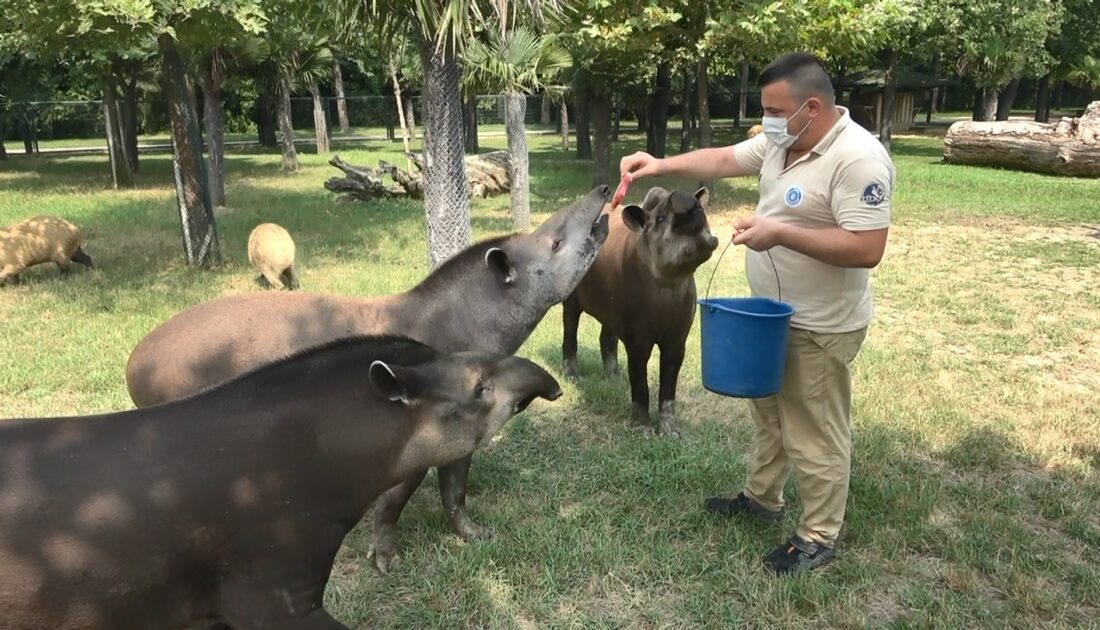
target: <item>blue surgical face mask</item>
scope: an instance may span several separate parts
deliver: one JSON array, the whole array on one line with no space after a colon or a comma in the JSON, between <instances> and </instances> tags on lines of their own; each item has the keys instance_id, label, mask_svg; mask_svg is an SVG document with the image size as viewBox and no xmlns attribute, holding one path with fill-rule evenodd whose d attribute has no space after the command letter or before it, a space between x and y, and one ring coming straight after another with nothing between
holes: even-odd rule
<instances>
[{"instance_id":1,"label":"blue surgical face mask","mask_svg":"<svg viewBox=\"0 0 1100 630\"><path fill-rule=\"evenodd\" d=\"M792 135L788 133L787 128L788 122L803 109L808 101L807 99L790 118L767 116L762 117L762 124L763 132L770 141L781 149L785 149L791 146L806 129L812 121L807 121L806 125L796 134Z\"/></svg>"}]
</instances>

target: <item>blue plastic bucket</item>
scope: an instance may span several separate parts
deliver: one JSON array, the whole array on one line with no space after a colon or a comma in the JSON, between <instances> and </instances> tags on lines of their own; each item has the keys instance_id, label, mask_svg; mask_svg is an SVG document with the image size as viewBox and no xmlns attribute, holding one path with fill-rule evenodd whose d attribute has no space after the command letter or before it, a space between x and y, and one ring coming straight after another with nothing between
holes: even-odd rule
<instances>
[{"instance_id":1,"label":"blue plastic bucket","mask_svg":"<svg viewBox=\"0 0 1100 630\"><path fill-rule=\"evenodd\" d=\"M789 326L794 310L789 304L768 298L756 297L702 299L698 301L701 308L701 352L703 385L707 390L726 396L744 398L756 398L774 395L780 390L786 360Z\"/></svg>"}]
</instances>

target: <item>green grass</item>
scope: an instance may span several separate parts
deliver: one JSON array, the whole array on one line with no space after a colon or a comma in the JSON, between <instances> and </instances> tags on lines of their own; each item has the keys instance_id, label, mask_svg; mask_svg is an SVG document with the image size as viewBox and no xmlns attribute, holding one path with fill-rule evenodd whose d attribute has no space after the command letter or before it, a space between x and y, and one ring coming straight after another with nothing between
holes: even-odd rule
<instances>
[{"instance_id":1,"label":"green grass","mask_svg":"<svg viewBox=\"0 0 1100 630\"><path fill-rule=\"evenodd\" d=\"M793 483L787 487L792 510L780 528L712 520L700 511L705 496L738 490L751 449L751 423L744 402L711 395L699 385L698 327L689 342L679 395L686 436L678 442L640 436L625 428L630 408L627 380L601 377L596 323L582 319L579 382L561 378L567 394L557 402L537 404L505 428L499 440L475 456L469 502L474 518L497 529L495 539L468 545L448 530L432 473L401 518L402 565L383 578L369 569L367 525L354 531L341 551L326 598L329 609L344 622L362 627L891 627L1095 627L1100 596L1100 414L1095 400L1100 387L1100 239L1100 182L942 164L940 139L898 138L894 150L899 179L888 251L873 275L878 316L854 368L854 464L848 514L837 563L816 575L776 580L763 572L759 559L795 527L799 503ZM375 296L404 290L426 274L421 205L412 202L340 203L321 184L336 172L323 157L303 153L301 173L281 175L277 152L230 152L228 203L218 222L227 264L216 271L198 272L184 266L167 154L143 156L136 190L111 192L104 156L10 160L0 164L0 225L40 212L61 214L82 225L99 270L62 279L46 266L26 272L24 285L0 289L1 417L77 414L130 407L122 372L129 351L147 331L182 308L223 294L258 290L246 261L246 237L256 222L276 220L297 239L304 290ZM536 223L590 189L590 165L556 149L553 136L531 138L532 197ZM752 178L718 183L710 211L713 230L727 240L736 217L751 213L757 186ZM555 307L519 352L560 375L560 308ZM509 230L507 198L475 201L473 227L477 238ZM718 270L712 294L746 295L742 251L730 249ZM379 142L338 149L353 164L399 159L399 143ZM615 149L635 151L642 139L631 133ZM698 271L701 290L714 267L714 259ZM484 140L487 148L504 147L503 137Z\"/></svg>"}]
</instances>

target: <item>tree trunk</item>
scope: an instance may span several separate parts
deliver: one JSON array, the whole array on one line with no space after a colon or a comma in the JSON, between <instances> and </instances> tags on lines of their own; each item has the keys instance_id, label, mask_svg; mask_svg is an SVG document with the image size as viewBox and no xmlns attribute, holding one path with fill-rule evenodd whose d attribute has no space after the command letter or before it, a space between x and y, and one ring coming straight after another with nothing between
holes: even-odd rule
<instances>
[{"instance_id":1,"label":"tree trunk","mask_svg":"<svg viewBox=\"0 0 1100 630\"><path fill-rule=\"evenodd\" d=\"M1000 95L997 105L995 115L997 121L1007 121L1009 117L1020 86L1021 79L1018 77L1012 80L1004 89Z\"/></svg>"},{"instance_id":2,"label":"tree trunk","mask_svg":"<svg viewBox=\"0 0 1100 630\"><path fill-rule=\"evenodd\" d=\"M525 132L526 97L522 93L505 92L505 119L508 147L510 158L509 178L511 182L511 201L514 226L517 231L526 232L530 226L529 174L527 138Z\"/></svg>"},{"instance_id":3,"label":"tree trunk","mask_svg":"<svg viewBox=\"0 0 1100 630\"><path fill-rule=\"evenodd\" d=\"M974 95L974 100L972 106L972 121L981 121L984 114L984 96L985 90L977 86Z\"/></svg>"},{"instance_id":4,"label":"tree trunk","mask_svg":"<svg viewBox=\"0 0 1100 630\"><path fill-rule=\"evenodd\" d=\"M2 108L0 108L0 160L7 160L8 156L4 142L6 138L6 114Z\"/></svg>"},{"instance_id":5,"label":"tree trunk","mask_svg":"<svg viewBox=\"0 0 1100 630\"><path fill-rule=\"evenodd\" d=\"M694 82L690 64L683 69L683 84L681 110L681 118L682 122L681 129L680 148L679 153L685 153L689 151L691 147L691 137L692 109L691 104Z\"/></svg>"},{"instance_id":6,"label":"tree trunk","mask_svg":"<svg viewBox=\"0 0 1100 630\"><path fill-rule=\"evenodd\" d=\"M460 87L460 69L451 46L436 47L430 42L421 42L422 63L424 75L424 160L426 169L423 177L429 262L432 270L470 244L470 220L469 189L464 158L464 133L462 121L462 95Z\"/></svg>"},{"instance_id":7,"label":"tree trunk","mask_svg":"<svg viewBox=\"0 0 1100 630\"><path fill-rule=\"evenodd\" d=\"M110 167L112 175L113 189L133 188L133 175L130 161L126 155L123 139L121 117L121 109L118 96L118 82L111 63L107 63L104 69L104 97L103 101Z\"/></svg>"},{"instance_id":8,"label":"tree trunk","mask_svg":"<svg viewBox=\"0 0 1100 630\"><path fill-rule=\"evenodd\" d=\"M736 115L735 123L735 127L740 127L741 122L747 115L748 85L748 78L750 67L749 62L743 62L741 68L739 80L739 104Z\"/></svg>"},{"instance_id":9,"label":"tree trunk","mask_svg":"<svg viewBox=\"0 0 1100 630\"><path fill-rule=\"evenodd\" d=\"M209 155L208 176L212 207L222 207L226 206L224 145L224 111L222 97L222 86L223 78L219 69L222 64L211 60L205 68L201 80L204 102L204 122Z\"/></svg>"},{"instance_id":10,"label":"tree trunk","mask_svg":"<svg viewBox=\"0 0 1100 630\"><path fill-rule=\"evenodd\" d=\"M297 170L299 165L294 140L294 132L292 124L290 94L291 90L288 77L280 77L278 87L277 116L281 134L282 162L284 170L289 172Z\"/></svg>"},{"instance_id":11,"label":"tree trunk","mask_svg":"<svg viewBox=\"0 0 1100 630\"><path fill-rule=\"evenodd\" d=\"M667 145L667 133L668 111L671 100L671 74L669 62L663 61L657 66L656 85L650 101L649 126L647 133L647 153L655 157L661 158L665 157Z\"/></svg>"},{"instance_id":12,"label":"tree trunk","mask_svg":"<svg viewBox=\"0 0 1100 630\"><path fill-rule=\"evenodd\" d=\"M577 159L589 159L593 158L589 123L591 92L587 86L583 85L574 89L575 111L576 155Z\"/></svg>"},{"instance_id":13,"label":"tree trunk","mask_svg":"<svg viewBox=\"0 0 1100 630\"><path fill-rule=\"evenodd\" d=\"M342 134L346 134L350 133L350 124L341 67L339 61L334 59L333 62L333 71L334 89L336 93L337 101L337 110L339 127Z\"/></svg>"},{"instance_id":14,"label":"tree trunk","mask_svg":"<svg viewBox=\"0 0 1100 630\"><path fill-rule=\"evenodd\" d=\"M317 155L326 154L330 151L328 128L326 114L321 96L319 87L315 79L311 79L308 84L307 88L312 97L314 122L316 145L316 151Z\"/></svg>"},{"instance_id":15,"label":"tree trunk","mask_svg":"<svg viewBox=\"0 0 1100 630\"><path fill-rule=\"evenodd\" d=\"M471 93L467 97L463 107L465 136L465 152L469 154L476 154L479 152L477 111L477 94Z\"/></svg>"},{"instance_id":16,"label":"tree trunk","mask_svg":"<svg viewBox=\"0 0 1100 630\"><path fill-rule=\"evenodd\" d=\"M1035 122L1049 122L1050 106L1050 93L1049 89L1050 79L1050 72L1041 78L1036 99L1036 107Z\"/></svg>"},{"instance_id":17,"label":"tree trunk","mask_svg":"<svg viewBox=\"0 0 1100 630\"><path fill-rule=\"evenodd\" d=\"M925 114L926 118L925 125L930 125L934 111L935 113L938 96L939 87L935 87L931 90Z\"/></svg>"},{"instance_id":18,"label":"tree trunk","mask_svg":"<svg viewBox=\"0 0 1100 630\"><path fill-rule=\"evenodd\" d=\"M569 128L568 105L564 96L563 95L560 105L560 122L561 144L563 152L569 152Z\"/></svg>"},{"instance_id":19,"label":"tree trunk","mask_svg":"<svg viewBox=\"0 0 1100 630\"><path fill-rule=\"evenodd\" d=\"M980 122L956 122L949 129L945 138L944 160L950 163L997 166L1052 174L1100 177L1100 102L1096 101L1089 105L1084 116L1074 119L1065 119L1055 123L1040 123L1029 121Z\"/></svg>"},{"instance_id":20,"label":"tree trunk","mask_svg":"<svg viewBox=\"0 0 1100 630\"><path fill-rule=\"evenodd\" d=\"M1063 104L1064 89L1066 84L1065 80L1059 80L1055 86L1053 100L1053 109L1059 112L1062 110Z\"/></svg>"},{"instance_id":21,"label":"tree trunk","mask_svg":"<svg viewBox=\"0 0 1100 630\"><path fill-rule=\"evenodd\" d=\"M402 133L402 137L407 168L411 170L412 166L407 156L410 152L410 139L404 113L402 94L397 74L396 65L391 56L389 63L390 74L395 98L394 105L397 111Z\"/></svg>"},{"instance_id":22,"label":"tree trunk","mask_svg":"<svg viewBox=\"0 0 1100 630\"><path fill-rule=\"evenodd\" d=\"M543 93L541 100L540 125L547 126L551 123L551 100L549 94Z\"/></svg>"},{"instance_id":23,"label":"tree trunk","mask_svg":"<svg viewBox=\"0 0 1100 630\"><path fill-rule=\"evenodd\" d=\"M188 263L193 266L208 267L221 262L221 251L212 208L201 148L201 136L198 120L183 64L173 38L167 34L162 34L157 38L163 65L162 73L164 90L167 100L174 151L173 162L178 208L180 214L184 249Z\"/></svg>"},{"instance_id":24,"label":"tree trunk","mask_svg":"<svg viewBox=\"0 0 1100 630\"><path fill-rule=\"evenodd\" d=\"M35 122L34 121L34 114L29 110L24 110L21 117L23 137L25 153L28 155L32 155L37 152L38 147Z\"/></svg>"},{"instance_id":25,"label":"tree trunk","mask_svg":"<svg viewBox=\"0 0 1100 630\"><path fill-rule=\"evenodd\" d=\"M708 59L705 55L699 60L697 79L697 87L699 114L698 141L698 147L710 147L712 142L711 121L709 103L709 78Z\"/></svg>"},{"instance_id":26,"label":"tree trunk","mask_svg":"<svg viewBox=\"0 0 1100 630\"><path fill-rule=\"evenodd\" d=\"M891 150L892 126L895 110L897 87L897 75L898 53L894 48L886 51L883 57L886 68L884 84L882 113L880 121L880 142L888 152Z\"/></svg>"},{"instance_id":27,"label":"tree trunk","mask_svg":"<svg viewBox=\"0 0 1100 630\"><path fill-rule=\"evenodd\" d=\"M404 115L407 126L408 124L407 132L410 140L415 140L417 136L413 97L409 95L405 97L405 111Z\"/></svg>"},{"instance_id":28,"label":"tree trunk","mask_svg":"<svg viewBox=\"0 0 1100 630\"><path fill-rule=\"evenodd\" d=\"M262 146L273 148L279 145L276 128L274 99L267 81L260 80L260 85L258 102L257 121L260 142Z\"/></svg>"},{"instance_id":29,"label":"tree trunk","mask_svg":"<svg viewBox=\"0 0 1100 630\"><path fill-rule=\"evenodd\" d=\"M611 133L611 142L615 143L619 141L620 126L622 109L617 104L613 109L613 117Z\"/></svg>"},{"instance_id":30,"label":"tree trunk","mask_svg":"<svg viewBox=\"0 0 1100 630\"><path fill-rule=\"evenodd\" d=\"M137 174L139 165L138 154L138 89L136 77L122 83L122 114L121 118L122 126L123 145L130 164L131 172Z\"/></svg>"},{"instance_id":31,"label":"tree trunk","mask_svg":"<svg viewBox=\"0 0 1100 630\"><path fill-rule=\"evenodd\" d=\"M997 107L999 92L996 88L986 88L983 94L982 109L982 121L990 121L994 120L997 112Z\"/></svg>"},{"instance_id":32,"label":"tree trunk","mask_svg":"<svg viewBox=\"0 0 1100 630\"><path fill-rule=\"evenodd\" d=\"M595 142L593 177L593 186L611 183L610 169L611 163L611 116L612 110L610 98L602 93L595 93L590 103L590 113L594 129L594 144Z\"/></svg>"}]
</instances>

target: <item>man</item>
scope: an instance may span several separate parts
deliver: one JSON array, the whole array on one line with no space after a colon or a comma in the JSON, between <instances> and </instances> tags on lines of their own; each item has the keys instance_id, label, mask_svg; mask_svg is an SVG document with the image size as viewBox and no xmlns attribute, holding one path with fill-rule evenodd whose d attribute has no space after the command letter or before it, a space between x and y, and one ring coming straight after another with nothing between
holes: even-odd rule
<instances>
[{"instance_id":1,"label":"man","mask_svg":"<svg viewBox=\"0 0 1100 630\"><path fill-rule=\"evenodd\" d=\"M732 243L747 245L746 270L752 294L781 299L794 307L783 382L779 395L749 401L755 425L755 447L744 490L732 498L708 498L705 509L721 515L744 515L772 524L783 520L783 490L792 464L803 509L797 530L789 541L764 558L765 565L779 574L811 570L831 560L846 508L850 471L850 365L861 346L873 313L868 271L879 263L886 245L895 170L888 153L870 133L852 121L846 108L836 107L830 78L821 63L811 55L795 53L778 58L760 74L763 134L732 147L703 149L662 160L641 152L623 158L620 167L623 176L675 175L700 181L759 174L759 200L754 217L737 222Z\"/></svg>"}]
</instances>

